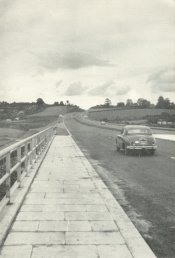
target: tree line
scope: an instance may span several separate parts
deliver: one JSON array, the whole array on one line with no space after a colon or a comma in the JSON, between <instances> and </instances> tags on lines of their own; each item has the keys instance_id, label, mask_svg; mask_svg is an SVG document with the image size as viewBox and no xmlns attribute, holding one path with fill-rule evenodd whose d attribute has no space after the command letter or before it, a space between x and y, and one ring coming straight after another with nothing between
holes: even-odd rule
<instances>
[{"instance_id":1,"label":"tree line","mask_svg":"<svg viewBox=\"0 0 175 258\"><path fill-rule=\"evenodd\" d=\"M2 120L7 119L22 118L26 115L29 115L43 111L44 109L48 107L55 106L66 107L66 111L67 113L72 112L79 112L84 110L79 107L79 106L72 104L67 100L65 103L62 101L56 101L52 104L47 104L42 98L38 98L35 102L15 102L9 103L6 101L1 101L0 104L0 119Z\"/></svg>"},{"instance_id":2,"label":"tree line","mask_svg":"<svg viewBox=\"0 0 175 258\"><path fill-rule=\"evenodd\" d=\"M135 103L132 99L127 99L126 102L119 102L115 105L112 105L112 101L108 98L106 98L104 104L94 106L91 108L106 108L110 107L125 108L151 108L168 109L175 109L175 105L174 102L170 101L170 99L168 98L164 98L163 96L159 96L159 97L156 104L151 103L149 100L143 98L139 98Z\"/></svg>"},{"instance_id":3,"label":"tree line","mask_svg":"<svg viewBox=\"0 0 175 258\"><path fill-rule=\"evenodd\" d=\"M21 107L28 105L28 106L33 105L34 105L39 108L49 106L66 106L75 107L79 108L79 106L70 103L69 100L64 101L66 102L60 101L56 101L52 104L49 104L45 102L42 98L38 98L35 102L14 102L10 103L6 101L0 101L0 107L3 108L5 108L18 107L16 106Z\"/></svg>"}]
</instances>

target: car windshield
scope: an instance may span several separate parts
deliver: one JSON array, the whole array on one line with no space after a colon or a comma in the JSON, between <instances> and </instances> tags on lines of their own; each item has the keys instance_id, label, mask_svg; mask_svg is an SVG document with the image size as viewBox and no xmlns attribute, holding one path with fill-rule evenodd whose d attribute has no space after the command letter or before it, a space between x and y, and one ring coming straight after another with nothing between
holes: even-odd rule
<instances>
[{"instance_id":1,"label":"car windshield","mask_svg":"<svg viewBox=\"0 0 175 258\"><path fill-rule=\"evenodd\" d=\"M150 129L144 128L131 128L133 129L128 129L126 132L127 136L128 135L143 134L150 135L152 134Z\"/></svg>"}]
</instances>

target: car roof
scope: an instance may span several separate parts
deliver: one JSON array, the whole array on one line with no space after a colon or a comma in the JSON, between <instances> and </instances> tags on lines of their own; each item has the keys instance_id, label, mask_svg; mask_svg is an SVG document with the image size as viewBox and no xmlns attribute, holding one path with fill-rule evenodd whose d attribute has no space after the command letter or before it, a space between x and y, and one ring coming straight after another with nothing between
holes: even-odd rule
<instances>
[{"instance_id":1,"label":"car roof","mask_svg":"<svg viewBox=\"0 0 175 258\"><path fill-rule=\"evenodd\" d=\"M137 128L142 129L151 129L147 126L139 125L127 125L123 127L125 128L123 129L133 129Z\"/></svg>"}]
</instances>

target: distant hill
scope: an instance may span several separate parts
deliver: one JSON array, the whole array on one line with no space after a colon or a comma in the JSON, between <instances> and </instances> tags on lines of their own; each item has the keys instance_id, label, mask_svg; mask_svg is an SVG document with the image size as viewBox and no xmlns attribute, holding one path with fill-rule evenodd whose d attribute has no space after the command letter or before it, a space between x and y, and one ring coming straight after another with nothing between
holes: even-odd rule
<instances>
[{"instance_id":1,"label":"distant hill","mask_svg":"<svg viewBox=\"0 0 175 258\"><path fill-rule=\"evenodd\" d=\"M50 106L52 107L47 107L47 108L40 112L35 113L31 115L29 116L31 117L36 117L51 116L59 116L61 114L63 115L67 113L67 106Z\"/></svg>"},{"instance_id":2,"label":"distant hill","mask_svg":"<svg viewBox=\"0 0 175 258\"><path fill-rule=\"evenodd\" d=\"M29 115L35 113L40 112L46 108L46 105L39 106L35 103L0 103L0 118L1 120L6 119L14 119L17 117L24 117L24 115Z\"/></svg>"},{"instance_id":3,"label":"distant hill","mask_svg":"<svg viewBox=\"0 0 175 258\"><path fill-rule=\"evenodd\" d=\"M6 103L0 105L0 149L14 142L20 138L27 137L44 129L49 126L54 125L58 120L59 115L61 114L63 115L70 112L78 112L82 109L75 105L53 106L49 106L45 104L41 106L31 103L20 103L10 104Z\"/></svg>"}]
</instances>

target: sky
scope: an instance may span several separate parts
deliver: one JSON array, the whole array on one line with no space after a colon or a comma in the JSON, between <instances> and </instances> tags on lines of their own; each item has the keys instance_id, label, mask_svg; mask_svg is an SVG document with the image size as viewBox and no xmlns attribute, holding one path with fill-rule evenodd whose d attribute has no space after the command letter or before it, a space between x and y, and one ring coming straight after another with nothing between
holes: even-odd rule
<instances>
[{"instance_id":1,"label":"sky","mask_svg":"<svg viewBox=\"0 0 175 258\"><path fill-rule=\"evenodd\" d=\"M51 104L57 101L68 101L84 108L88 108L94 105L103 104L106 98L110 98L114 105L121 101L126 101L129 97L135 101L139 98L145 98L155 103L160 95L175 101L175 0L170 0L72 0L0 0L0 101L16 102L21 101L36 101L40 96L47 103Z\"/></svg>"}]
</instances>

